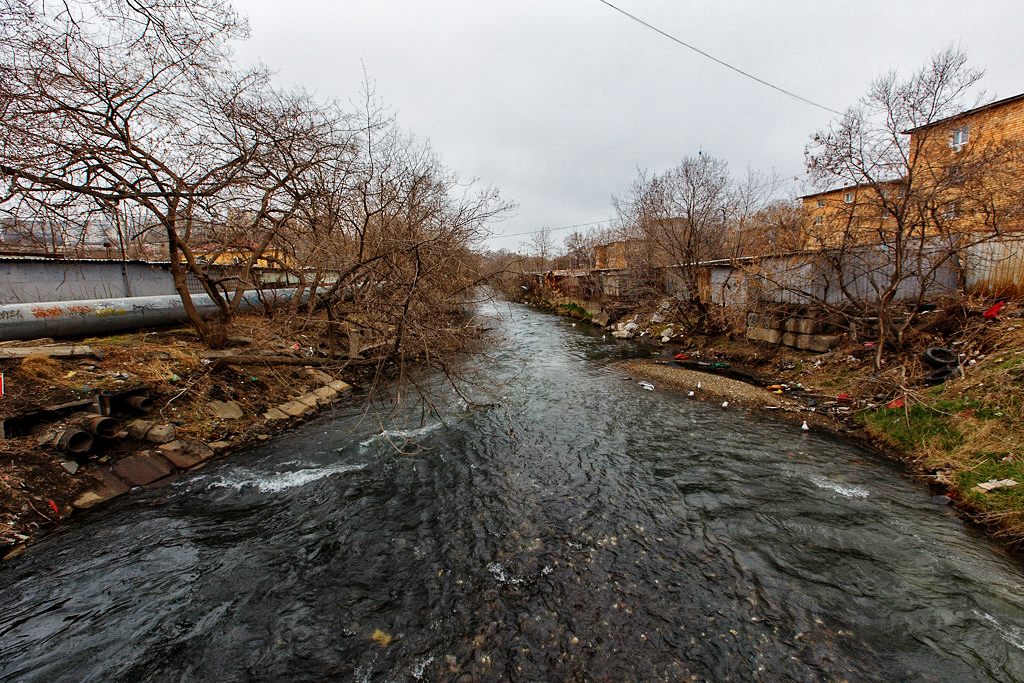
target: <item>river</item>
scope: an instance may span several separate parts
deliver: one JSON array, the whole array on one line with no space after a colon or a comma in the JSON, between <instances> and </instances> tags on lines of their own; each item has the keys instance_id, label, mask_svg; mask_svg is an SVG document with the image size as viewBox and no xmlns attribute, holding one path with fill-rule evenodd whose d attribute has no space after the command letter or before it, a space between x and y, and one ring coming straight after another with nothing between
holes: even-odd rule
<instances>
[{"instance_id":1,"label":"river","mask_svg":"<svg viewBox=\"0 0 1024 683\"><path fill-rule=\"evenodd\" d=\"M639 352L636 346L521 306L499 308L494 350L478 369L492 394L470 387L471 401L442 390L438 419L411 402L383 428L355 394L329 414L252 450L226 457L167 486L124 496L37 543L23 557L0 566L0 676L13 680L66 681L219 680L530 680L1024 680L1024 574L1021 563L939 505L894 463L849 443L756 414L641 387L607 362Z\"/></svg>"}]
</instances>

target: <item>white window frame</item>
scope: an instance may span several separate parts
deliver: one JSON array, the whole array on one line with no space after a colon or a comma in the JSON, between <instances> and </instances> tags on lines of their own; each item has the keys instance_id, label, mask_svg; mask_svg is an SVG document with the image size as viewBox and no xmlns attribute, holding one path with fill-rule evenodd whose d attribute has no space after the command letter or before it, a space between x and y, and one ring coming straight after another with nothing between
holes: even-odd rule
<instances>
[{"instance_id":1,"label":"white window frame","mask_svg":"<svg viewBox=\"0 0 1024 683\"><path fill-rule=\"evenodd\" d=\"M818 198L816 204L817 202L817 207L820 208L824 207L825 203L825 202L824 198Z\"/></svg>"},{"instance_id":2,"label":"white window frame","mask_svg":"<svg viewBox=\"0 0 1024 683\"><path fill-rule=\"evenodd\" d=\"M823 216L819 215L815 217L814 221L814 225L817 226L821 226L823 221Z\"/></svg>"},{"instance_id":3,"label":"white window frame","mask_svg":"<svg viewBox=\"0 0 1024 683\"><path fill-rule=\"evenodd\" d=\"M950 137L949 146L953 151L955 153L960 152L969 142L970 125L962 125L954 128Z\"/></svg>"},{"instance_id":4,"label":"white window frame","mask_svg":"<svg viewBox=\"0 0 1024 683\"><path fill-rule=\"evenodd\" d=\"M854 194L852 191L844 193L844 198L843 200L845 204L852 204L854 201Z\"/></svg>"}]
</instances>

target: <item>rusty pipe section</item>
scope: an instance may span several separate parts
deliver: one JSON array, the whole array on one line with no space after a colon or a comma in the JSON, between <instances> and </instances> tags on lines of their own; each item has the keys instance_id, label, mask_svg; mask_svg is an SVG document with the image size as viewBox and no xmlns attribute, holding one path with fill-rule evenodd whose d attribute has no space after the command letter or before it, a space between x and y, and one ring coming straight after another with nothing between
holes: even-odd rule
<instances>
[{"instance_id":1,"label":"rusty pipe section","mask_svg":"<svg viewBox=\"0 0 1024 683\"><path fill-rule=\"evenodd\" d=\"M50 337L55 338L104 334L188 322L180 296L174 295L0 305L0 341ZM274 306L282 304L295 296L297 288L245 292L239 306L239 311L255 311ZM211 317L217 314L218 308L208 294L193 295L192 301L203 317Z\"/></svg>"},{"instance_id":2,"label":"rusty pipe section","mask_svg":"<svg viewBox=\"0 0 1024 683\"><path fill-rule=\"evenodd\" d=\"M93 444L93 436L87 431L74 427L70 427L57 433L52 442L59 450L72 454L83 454L90 450Z\"/></svg>"},{"instance_id":3,"label":"rusty pipe section","mask_svg":"<svg viewBox=\"0 0 1024 683\"><path fill-rule=\"evenodd\" d=\"M97 415L90 415L88 416L73 416L74 426L85 430L91 434L103 438L115 438L121 429L120 422L116 419L110 417Z\"/></svg>"},{"instance_id":4,"label":"rusty pipe section","mask_svg":"<svg viewBox=\"0 0 1024 683\"><path fill-rule=\"evenodd\" d=\"M148 412L153 409L154 403L152 399L146 396L136 395L132 395L123 398L126 405L136 411L143 412Z\"/></svg>"}]
</instances>

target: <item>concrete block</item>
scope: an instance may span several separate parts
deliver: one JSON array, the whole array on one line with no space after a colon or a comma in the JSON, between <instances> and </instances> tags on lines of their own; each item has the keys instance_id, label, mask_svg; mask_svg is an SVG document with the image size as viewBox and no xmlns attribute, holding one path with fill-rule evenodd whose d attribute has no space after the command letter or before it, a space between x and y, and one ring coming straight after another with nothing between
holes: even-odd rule
<instances>
[{"instance_id":1,"label":"concrete block","mask_svg":"<svg viewBox=\"0 0 1024 683\"><path fill-rule=\"evenodd\" d=\"M807 318L800 318L796 320L795 331L801 334L806 334L810 335L820 333L822 330L822 326L821 322L815 319Z\"/></svg>"},{"instance_id":2,"label":"concrete block","mask_svg":"<svg viewBox=\"0 0 1024 683\"><path fill-rule=\"evenodd\" d=\"M307 393L298 397L295 401L304 405L315 408L318 404L317 396L311 393Z\"/></svg>"},{"instance_id":3,"label":"concrete block","mask_svg":"<svg viewBox=\"0 0 1024 683\"><path fill-rule=\"evenodd\" d=\"M333 399L337 396L338 392L332 388L328 386L324 386L314 391L313 394L319 399L325 399L329 400Z\"/></svg>"},{"instance_id":4,"label":"concrete block","mask_svg":"<svg viewBox=\"0 0 1024 683\"><path fill-rule=\"evenodd\" d=\"M129 491L130 487L120 480L109 469L103 468L95 472L95 476L101 480L100 485L80 495L72 504L75 508L85 509Z\"/></svg>"},{"instance_id":5,"label":"concrete block","mask_svg":"<svg viewBox=\"0 0 1024 683\"><path fill-rule=\"evenodd\" d=\"M328 384L335 380L332 376L316 368L308 367L306 369L308 376L317 382L324 385Z\"/></svg>"},{"instance_id":6,"label":"concrete block","mask_svg":"<svg viewBox=\"0 0 1024 683\"><path fill-rule=\"evenodd\" d=\"M792 332L787 332L782 335L781 344L794 348L800 348L799 344L800 342L800 335Z\"/></svg>"},{"instance_id":7,"label":"concrete block","mask_svg":"<svg viewBox=\"0 0 1024 683\"><path fill-rule=\"evenodd\" d=\"M334 380L327 385L336 391L340 393L351 389L351 385L341 380Z\"/></svg>"},{"instance_id":8,"label":"concrete block","mask_svg":"<svg viewBox=\"0 0 1024 683\"><path fill-rule=\"evenodd\" d=\"M781 343L782 335L781 331L762 327L747 327L746 334L747 339L775 344Z\"/></svg>"},{"instance_id":9,"label":"concrete block","mask_svg":"<svg viewBox=\"0 0 1024 683\"><path fill-rule=\"evenodd\" d=\"M210 401L207 405L213 416L220 419L229 420L239 419L243 416L243 412L240 406L235 401Z\"/></svg>"},{"instance_id":10,"label":"concrete block","mask_svg":"<svg viewBox=\"0 0 1024 683\"><path fill-rule=\"evenodd\" d=\"M799 347L808 350L821 353L826 352L840 343L842 339L842 335L802 335L803 339L800 341L803 345Z\"/></svg>"},{"instance_id":11,"label":"concrete block","mask_svg":"<svg viewBox=\"0 0 1024 683\"><path fill-rule=\"evenodd\" d=\"M148 441L159 444L166 443L174 440L176 432L173 425L168 424L164 425L155 425L146 433L145 438Z\"/></svg>"},{"instance_id":12,"label":"concrete block","mask_svg":"<svg viewBox=\"0 0 1024 683\"><path fill-rule=\"evenodd\" d=\"M140 419L135 419L128 427L128 433L129 437L138 440L144 439L148 431L155 425L155 421Z\"/></svg>"},{"instance_id":13,"label":"concrete block","mask_svg":"<svg viewBox=\"0 0 1024 683\"><path fill-rule=\"evenodd\" d=\"M171 468L163 459L153 455L148 455L145 452L130 456L117 461L111 468L116 475L135 486L145 485L171 474Z\"/></svg>"}]
</instances>

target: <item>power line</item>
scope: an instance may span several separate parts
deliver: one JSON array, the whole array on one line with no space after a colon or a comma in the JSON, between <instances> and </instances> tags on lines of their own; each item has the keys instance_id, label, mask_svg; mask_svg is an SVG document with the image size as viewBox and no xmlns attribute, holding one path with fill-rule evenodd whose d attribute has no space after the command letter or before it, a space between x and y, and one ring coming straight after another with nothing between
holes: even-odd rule
<instances>
[{"instance_id":1,"label":"power line","mask_svg":"<svg viewBox=\"0 0 1024 683\"><path fill-rule=\"evenodd\" d=\"M801 102L814 106L843 117L843 113L821 104L815 102L775 85L727 63L688 43L658 28L605 0L597 0L603 4L651 30L656 32L665 37L743 76L775 90Z\"/></svg>"},{"instance_id":2,"label":"power line","mask_svg":"<svg viewBox=\"0 0 1024 683\"><path fill-rule=\"evenodd\" d=\"M509 234L493 235L492 238L514 237L537 234L544 231L553 232L572 229L614 223L613 219L593 222L552 228L542 228L535 230Z\"/></svg>"}]
</instances>

